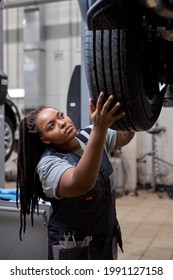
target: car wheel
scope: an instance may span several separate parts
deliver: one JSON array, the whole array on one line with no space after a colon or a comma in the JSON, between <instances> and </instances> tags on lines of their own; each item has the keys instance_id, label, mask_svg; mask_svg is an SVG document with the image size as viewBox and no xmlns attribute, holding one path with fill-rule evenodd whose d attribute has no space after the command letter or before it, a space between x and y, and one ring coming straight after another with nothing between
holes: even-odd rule
<instances>
[{"instance_id":1,"label":"car wheel","mask_svg":"<svg viewBox=\"0 0 173 280\"><path fill-rule=\"evenodd\" d=\"M4 131L4 137L5 153L5 161L7 161L11 155L14 147L14 128L12 123L8 116L5 116Z\"/></svg>"},{"instance_id":2,"label":"car wheel","mask_svg":"<svg viewBox=\"0 0 173 280\"><path fill-rule=\"evenodd\" d=\"M163 103L163 94L160 93L156 65L156 59L154 52L154 45L150 44L143 34L136 34L133 30L123 29L101 30L89 30L86 28L84 39L84 49L86 76L90 95L96 103L96 101L100 92L104 91L106 100L109 95L113 94L115 99L114 103L118 101L121 103L121 110L127 112L124 118L115 122L112 126L113 129L118 130L141 131L145 131L151 128L155 123L160 113Z\"/></svg>"}]
</instances>

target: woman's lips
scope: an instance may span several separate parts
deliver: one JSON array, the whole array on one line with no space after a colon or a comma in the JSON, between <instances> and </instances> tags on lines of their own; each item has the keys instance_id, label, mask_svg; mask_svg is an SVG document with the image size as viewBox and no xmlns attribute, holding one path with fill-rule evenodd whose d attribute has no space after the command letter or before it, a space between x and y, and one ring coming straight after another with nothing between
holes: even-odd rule
<instances>
[{"instance_id":1,"label":"woman's lips","mask_svg":"<svg viewBox=\"0 0 173 280\"><path fill-rule=\"evenodd\" d=\"M73 127L72 126L68 126L65 131L65 134L68 134L72 131Z\"/></svg>"}]
</instances>

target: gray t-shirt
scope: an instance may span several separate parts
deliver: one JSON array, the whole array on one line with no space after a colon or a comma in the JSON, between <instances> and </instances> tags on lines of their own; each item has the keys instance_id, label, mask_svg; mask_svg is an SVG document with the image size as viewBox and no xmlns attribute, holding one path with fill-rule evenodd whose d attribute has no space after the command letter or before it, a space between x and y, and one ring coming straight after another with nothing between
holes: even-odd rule
<instances>
[{"instance_id":1,"label":"gray t-shirt","mask_svg":"<svg viewBox=\"0 0 173 280\"><path fill-rule=\"evenodd\" d=\"M60 179L63 173L68 169L74 167L73 165L69 164L67 160L60 158L56 156L48 155L49 156L44 156L39 162L37 166L37 170L40 180L42 183L43 190L46 196L49 197L53 198L54 197L58 199L61 198L56 195L56 190L58 186L59 182ZM115 130L109 129L108 129L106 137L105 149L107 153L109 153L113 151L115 146L116 141L116 137L117 135ZM79 142L81 147L76 153L80 155L81 156L85 148L86 147L84 143L78 139ZM111 190L113 187L114 189L113 184L112 176L110 176L111 186ZM83 133L88 139L88 134L84 131L80 131L80 133ZM92 128L92 125L88 126Z\"/></svg>"}]
</instances>

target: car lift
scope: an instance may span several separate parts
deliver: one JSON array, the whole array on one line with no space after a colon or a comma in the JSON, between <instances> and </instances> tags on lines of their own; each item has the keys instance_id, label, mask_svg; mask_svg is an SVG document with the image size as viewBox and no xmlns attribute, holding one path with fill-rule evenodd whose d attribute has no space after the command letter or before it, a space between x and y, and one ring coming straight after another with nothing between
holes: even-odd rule
<instances>
[{"instance_id":1,"label":"car lift","mask_svg":"<svg viewBox=\"0 0 173 280\"><path fill-rule=\"evenodd\" d=\"M164 184L163 176L160 171L160 167L159 162L160 162L169 166L173 167L173 164L170 163L157 156L156 136L162 132L166 132L166 128L164 127L159 127L157 123L156 124L155 128L153 128L153 129L146 131L152 135L152 152L146 153L141 157L137 159L138 164L139 163L141 162L146 163L146 160L143 159L147 156L151 156L152 162L151 185L150 183L146 183L145 187L143 189L147 188L145 189L151 188L155 191L160 193L165 191L171 199L172 197L173 199L173 186ZM138 186L135 191L137 195L137 190L139 190L141 188Z\"/></svg>"}]
</instances>

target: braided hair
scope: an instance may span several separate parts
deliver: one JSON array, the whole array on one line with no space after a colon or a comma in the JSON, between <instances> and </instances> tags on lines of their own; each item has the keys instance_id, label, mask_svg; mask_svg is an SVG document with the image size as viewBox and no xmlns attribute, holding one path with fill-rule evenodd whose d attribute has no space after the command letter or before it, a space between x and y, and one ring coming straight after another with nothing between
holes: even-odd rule
<instances>
[{"instance_id":1,"label":"braided hair","mask_svg":"<svg viewBox=\"0 0 173 280\"><path fill-rule=\"evenodd\" d=\"M20 201L20 226L19 235L21 240L22 232L25 232L26 228L26 216L31 214L31 222L33 226L33 215L36 208L38 214L38 201L40 197L42 197L43 193L41 183L36 175L36 167L41 157L47 146L47 145L43 143L40 139L40 133L38 128L36 125L36 120L39 114L42 110L46 108L45 106L41 106L32 111L25 117L24 117L20 123L19 128L18 156L17 165L17 184L16 188L17 190L16 195L16 199L17 207L19 208L18 201Z\"/></svg>"}]
</instances>

